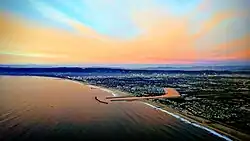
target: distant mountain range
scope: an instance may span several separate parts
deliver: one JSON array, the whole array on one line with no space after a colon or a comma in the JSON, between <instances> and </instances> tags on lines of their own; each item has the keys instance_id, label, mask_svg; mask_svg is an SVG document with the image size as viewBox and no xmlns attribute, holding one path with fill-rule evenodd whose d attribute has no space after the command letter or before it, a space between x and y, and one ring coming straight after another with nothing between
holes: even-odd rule
<instances>
[{"instance_id":1,"label":"distant mountain range","mask_svg":"<svg viewBox=\"0 0 250 141\"><path fill-rule=\"evenodd\" d=\"M195 71L204 70L210 70L225 71L244 71L249 70L250 72L250 66L187 66L183 67L152 67L142 68L140 69L149 70L197 70Z\"/></svg>"},{"instance_id":2,"label":"distant mountain range","mask_svg":"<svg viewBox=\"0 0 250 141\"><path fill-rule=\"evenodd\" d=\"M250 73L250 69L244 68L237 68L237 69L230 67L224 68L226 67L221 68L219 67L215 69L211 69L208 67L202 67L202 69L198 67L194 69L195 68L191 68L187 67L183 69L184 68L168 67L160 67L146 68L134 69L114 68L110 68L90 67L86 68L74 67L42 67L44 68L38 67L31 67L33 68L27 67L16 67L4 66L0 66L0 73L5 73L3 74L10 73L28 73L49 73L53 72L58 73L187 73L191 74L202 73L212 74L217 73L226 73L224 74L239 73L248 74Z\"/></svg>"},{"instance_id":3,"label":"distant mountain range","mask_svg":"<svg viewBox=\"0 0 250 141\"><path fill-rule=\"evenodd\" d=\"M93 66L87 65L36 65L30 64L32 65L0 65L0 69L13 68L23 68L32 69L39 68L40 70L43 69L56 69L61 68L60 70L63 68L68 70L70 69L77 70L89 68L101 69L105 68L108 69L113 69L136 70L162 70L160 71L166 70L170 70L189 71L201 71L205 70L224 71L250 71L250 64L248 65L243 65L235 66L237 65L232 66L228 65L228 66L217 65L213 66L212 65L208 66L203 66L199 65L195 66L182 66L160 65L141 65L139 64L135 66L131 65L119 65L94 65Z\"/></svg>"}]
</instances>

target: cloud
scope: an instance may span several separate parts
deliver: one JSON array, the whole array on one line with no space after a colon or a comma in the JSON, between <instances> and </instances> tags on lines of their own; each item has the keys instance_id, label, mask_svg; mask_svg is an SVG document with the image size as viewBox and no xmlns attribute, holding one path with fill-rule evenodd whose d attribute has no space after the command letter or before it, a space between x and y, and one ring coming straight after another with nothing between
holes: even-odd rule
<instances>
[{"instance_id":1,"label":"cloud","mask_svg":"<svg viewBox=\"0 0 250 141\"><path fill-rule=\"evenodd\" d=\"M10 51L12 52L8 51L10 52L4 51L0 51L0 55L6 55L17 56L24 57L39 58L64 58L67 56L63 55L58 55L48 54L34 53L30 53L24 52L26 53L22 52L16 52Z\"/></svg>"},{"instance_id":2,"label":"cloud","mask_svg":"<svg viewBox=\"0 0 250 141\"><path fill-rule=\"evenodd\" d=\"M42 14L42 16L43 16L48 19L57 22L61 22L59 23L64 24L68 26L69 26L82 35L83 35L89 38L102 39L102 35L101 35L91 28L85 25L79 21L58 10L57 9L57 8L51 6L45 3L34 0L29 0L30 2L36 10Z\"/></svg>"},{"instance_id":3,"label":"cloud","mask_svg":"<svg viewBox=\"0 0 250 141\"><path fill-rule=\"evenodd\" d=\"M200 50L198 55L200 59L211 58L210 60L222 60L233 59L237 60L237 59L241 60L246 59L250 59L250 58L246 56L249 54L250 44L250 34L234 39L228 40L228 41L217 44L211 44L209 48L202 50ZM206 44L205 42L204 44Z\"/></svg>"},{"instance_id":4,"label":"cloud","mask_svg":"<svg viewBox=\"0 0 250 141\"><path fill-rule=\"evenodd\" d=\"M31 4L45 17L51 20L56 20L54 21L60 22L66 24L68 24L72 19L71 20L68 16L61 12L57 10L56 10L50 6L38 1L32 0L30 0Z\"/></svg>"},{"instance_id":5,"label":"cloud","mask_svg":"<svg viewBox=\"0 0 250 141\"><path fill-rule=\"evenodd\" d=\"M224 21L228 19L233 18L235 15L235 13L227 12L219 12L221 13L216 13L212 15L212 17L202 23L202 27L201 28L195 36L195 38L198 38L205 35L207 33L212 30Z\"/></svg>"}]
</instances>

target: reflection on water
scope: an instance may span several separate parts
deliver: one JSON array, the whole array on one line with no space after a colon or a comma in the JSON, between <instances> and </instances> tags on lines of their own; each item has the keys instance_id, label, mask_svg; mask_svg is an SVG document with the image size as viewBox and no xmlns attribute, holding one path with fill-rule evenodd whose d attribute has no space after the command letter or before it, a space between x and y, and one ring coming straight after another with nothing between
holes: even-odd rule
<instances>
[{"instance_id":1,"label":"reflection on water","mask_svg":"<svg viewBox=\"0 0 250 141\"><path fill-rule=\"evenodd\" d=\"M105 140L124 141L133 140L220 140L221 139L203 130L184 123L158 110L156 110L139 102L121 102L109 104L101 104L94 99L94 96L104 97L111 94L97 89L90 89L89 87L68 81L51 78L27 77L9 77L5 76L0 78L0 140Z\"/></svg>"}]
</instances>

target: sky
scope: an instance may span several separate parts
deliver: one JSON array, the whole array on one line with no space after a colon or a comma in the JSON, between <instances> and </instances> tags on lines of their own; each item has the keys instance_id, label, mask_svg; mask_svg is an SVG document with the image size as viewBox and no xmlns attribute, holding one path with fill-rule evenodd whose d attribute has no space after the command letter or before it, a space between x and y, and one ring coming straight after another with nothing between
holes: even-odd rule
<instances>
[{"instance_id":1,"label":"sky","mask_svg":"<svg viewBox=\"0 0 250 141\"><path fill-rule=\"evenodd\" d=\"M249 0L70 0L1 0L0 9L0 64L191 64L221 62L233 63L238 62L250 62L250 19Z\"/></svg>"}]
</instances>

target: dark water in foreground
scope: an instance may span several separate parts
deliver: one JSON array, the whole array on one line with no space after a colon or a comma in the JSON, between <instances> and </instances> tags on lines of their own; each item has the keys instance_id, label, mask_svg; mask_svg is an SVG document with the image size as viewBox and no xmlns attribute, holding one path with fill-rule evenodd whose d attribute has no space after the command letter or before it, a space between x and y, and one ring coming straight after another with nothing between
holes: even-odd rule
<instances>
[{"instance_id":1,"label":"dark water in foreground","mask_svg":"<svg viewBox=\"0 0 250 141\"><path fill-rule=\"evenodd\" d=\"M119 102L106 105L97 102L93 96L107 96L112 94L96 89L90 89L89 87L60 79L50 78L26 77L9 77L5 76L0 78L0 140L42 140L46 141L51 140L80 140L85 141L89 140L116 141L123 141L135 140L142 141L155 140L153 141L162 140L223 140L215 136L204 130L195 127L178 120L171 116L158 110L156 110L139 102Z\"/></svg>"}]
</instances>

